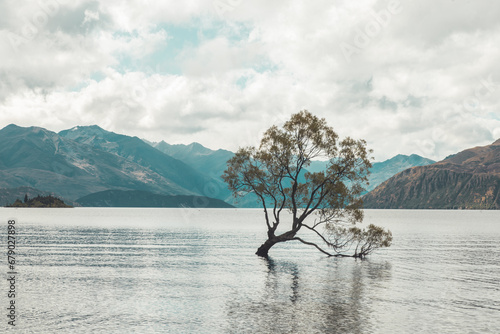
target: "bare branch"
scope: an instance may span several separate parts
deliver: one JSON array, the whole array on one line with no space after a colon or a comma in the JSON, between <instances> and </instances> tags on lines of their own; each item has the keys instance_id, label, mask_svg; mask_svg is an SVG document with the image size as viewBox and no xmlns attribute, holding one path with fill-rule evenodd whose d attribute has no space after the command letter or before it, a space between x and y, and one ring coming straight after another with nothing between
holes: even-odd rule
<instances>
[{"instance_id":1,"label":"bare branch","mask_svg":"<svg viewBox=\"0 0 500 334\"><path fill-rule=\"evenodd\" d=\"M302 224L302 226L314 232L329 246L333 248L335 248L333 244L327 240L324 236L313 227L311 227L305 224Z\"/></svg>"},{"instance_id":2,"label":"bare branch","mask_svg":"<svg viewBox=\"0 0 500 334\"><path fill-rule=\"evenodd\" d=\"M322 249L317 245L314 243L305 241L302 239L298 237L296 237L290 240L296 240L301 242L307 245L310 245L315 247L320 251L325 254L329 256L334 256L334 254L331 254Z\"/></svg>"},{"instance_id":3,"label":"bare branch","mask_svg":"<svg viewBox=\"0 0 500 334\"><path fill-rule=\"evenodd\" d=\"M336 253L338 254L332 254L327 252L321 248L316 244L311 242L308 242L298 237L296 237L292 239L289 240L296 240L301 242L307 245L313 246L319 250L321 252L329 256L330 257L354 257L351 255L342 254Z\"/></svg>"}]
</instances>

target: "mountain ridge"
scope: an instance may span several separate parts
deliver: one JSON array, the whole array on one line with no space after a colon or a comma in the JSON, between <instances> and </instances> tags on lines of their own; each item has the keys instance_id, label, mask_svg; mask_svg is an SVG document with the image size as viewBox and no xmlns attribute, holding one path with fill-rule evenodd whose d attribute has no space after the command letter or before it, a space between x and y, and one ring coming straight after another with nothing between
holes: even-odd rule
<instances>
[{"instance_id":1,"label":"mountain ridge","mask_svg":"<svg viewBox=\"0 0 500 334\"><path fill-rule=\"evenodd\" d=\"M180 160L181 160L199 170L205 172L214 177L220 177L227 166L225 162L235 155L229 151L220 149L216 151L205 147L200 144L195 142L187 145L181 144L172 145L162 141L155 143L147 142L147 143ZM381 162L374 162L371 171L372 173L369 178L369 184L367 187L367 192L374 189L378 185L395 174L404 170L409 167L427 165L436 162L412 153L410 156L399 154L391 158ZM225 199L226 202L242 207L260 207L256 197L249 195L236 199L230 196ZM324 170L329 162L325 161L311 161L311 163L306 169L311 172L316 172Z\"/></svg>"},{"instance_id":2,"label":"mountain ridge","mask_svg":"<svg viewBox=\"0 0 500 334\"><path fill-rule=\"evenodd\" d=\"M195 171L180 161L164 154L146 144L138 138L112 133L95 126L91 127L76 127L72 128L74 135L67 135L66 129L60 134L38 127L22 127L12 124L0 130L0 140L4 144L0 149L0 188L14 188L22 186L28 186L50 192L67 199L73 200L88 194L109 189L136 190L146 190L163 194L190 195L203 195L197 190L213 180ZM169 177L186 182L180 185ZM90 132L85 135L81 133L82 128ZM157 156L157 161L147 159ZM134 156L134 152L141 153Z\"/></svg>"},{"instance_id":3,"label":"mountain ridge","mask_svg":"<svg viewBox=\"0 0 500 334\"><path fill-rule=\"evenodd\" d=\"M363 200L366 208L401 209L500 209L500 139L487 146L480 146L464 150L431 165L409 168L395 175L364 196Z\"/></svg>"},{"instance_id":4,"label":"mountain ridge","mask_svg":"<svg viewBox=\"0 0 500 334\"><path fill-rule=\"evenodd\" d=\"M70 201L92 194L109 190L122 191L141 191L164 195L204 196L218 199L244 207L256 207L255 199L251 197L241 199L236 203L221 178L227 162L235 153L223 149L212 150L199 143L169 145L164 141L153 143L134 137L108 131L96 125L74 127L57 133L40 127L19 127L13 123L0 130L0 140L4 144L0 148L0 188L31 187ZM399 154L382 162L374 162L371 171L369 193L364 198L366 207L397 208L401 207L414 208L489 208L500 206L492 197L498 198L498 178L500 174L500 138L489 145L471 148L449 156L438 162L414 154L408 155ZM323 169L328 162L314 160L308 168L312 172ZM417 194L430 196L425 204L415 199ZM407 183L417 179L419 186L412 185L411 191L405 188ZM478 200L473 193L477 190L483 194ZM450 186L444 191L445 185L455 184L454 188ZM441 203L448 196L447 203Z\"/></svg>"},{"instance_id":5,"label":"mountain ridge","mask_svg":"<svg viewBox=\"0 0 500 334\"><path fill-rule=\"evenodd\" d=\"M205 185L213 183L218 185L220 189L222 187L221 182L202 172L197 170L184 162L158 150L137 137L133 137L109 132L95 125L93 126L79 126L68 130L64 130L59 133L62 136L73 140L116 155L149 169L194 194L206 195L202 193Z\"/></svg>"}]
</instances>

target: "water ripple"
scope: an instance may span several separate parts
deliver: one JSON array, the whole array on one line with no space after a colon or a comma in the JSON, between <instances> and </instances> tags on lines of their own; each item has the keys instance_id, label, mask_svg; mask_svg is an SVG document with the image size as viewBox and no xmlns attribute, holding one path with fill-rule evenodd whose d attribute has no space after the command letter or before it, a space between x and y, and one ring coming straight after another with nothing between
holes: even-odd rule
<instances>
[{"instance_id":1,"label":"water ripple","mask_svg":"<svg viewBox=\"0 0 500 334\"><path fill-rule=\"evenodd\" d=\"M282 244L271 250L271 260L260 259L253 254L265 237L260 210L197 210L186 213L181 210L113 210L79 209L72 212L74 217L58 216L60 211L15 211L23 216L19 231L19 328L29 333L302 333L497 333L500 326L500 264L500 222L499 213L423 211L367 211L366 222L390 227L394 236L394 247L380 251L367 260L325 258L314 249L298 243ZM132 224L133 219L141 222L140 226Z\"/></svg>"}]
</instances>

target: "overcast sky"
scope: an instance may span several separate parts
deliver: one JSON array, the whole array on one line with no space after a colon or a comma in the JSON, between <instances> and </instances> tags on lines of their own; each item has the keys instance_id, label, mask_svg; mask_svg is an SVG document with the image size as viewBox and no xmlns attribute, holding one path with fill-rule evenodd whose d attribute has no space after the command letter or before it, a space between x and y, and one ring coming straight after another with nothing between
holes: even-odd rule
<instances>
[{"instance_id":1,"label":"overcast sky","mask_svg":"<svg viewBox=\"0 0 500 334\"><path fill-rule=\"evenodd\" d=\"M38 126L57 131L75 126L96 124L108 130L156 141L164 140L172 144L198 142L208 147L235 150L240 146L257 144L263 131L273 124L282 124L293 113L306 109L328 121L340 135L366 139L378 162L398 154L417 154L438 160L469 147L489 144L500 137L500 1L484 0L355 0L214 0L155 1L151 0L45 0L25 2L0 0L0 128L12 123L22 126Z\"/></svg>"}]
</instances>

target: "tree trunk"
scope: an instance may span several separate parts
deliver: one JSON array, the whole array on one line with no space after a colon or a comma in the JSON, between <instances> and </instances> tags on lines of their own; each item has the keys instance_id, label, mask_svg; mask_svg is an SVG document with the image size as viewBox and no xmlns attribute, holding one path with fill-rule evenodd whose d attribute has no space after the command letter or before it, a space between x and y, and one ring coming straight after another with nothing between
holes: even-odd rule
<instances>
[{"instance_id":1,"label":"tree trunk","mask_svg":"<svg viewBox=\"0 0 500 334\"><path fill-rule=\"evenodd\" d=\"M265 243L261 245L258 249L256 253L256 255L263 257L268 258L268 252L270 249L272 247L277 243L288 241L293 239L297 231L298 230L293 230L286 232L278 236L274 236L274 231L268 232L268 238Z\"/></svg>"},{"instance_id":2,"label":"tree trunk","mask_svg":"<svg viewBox=\"0 0 500 334\"><path fill-rule=\"evenodd\" d=\"M276 244L278 241L275 239L269 239L259 247L256 253L256 255L266 258L268 258L268 252L272 246Z\"/></svg>"}]
</instances>

